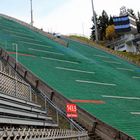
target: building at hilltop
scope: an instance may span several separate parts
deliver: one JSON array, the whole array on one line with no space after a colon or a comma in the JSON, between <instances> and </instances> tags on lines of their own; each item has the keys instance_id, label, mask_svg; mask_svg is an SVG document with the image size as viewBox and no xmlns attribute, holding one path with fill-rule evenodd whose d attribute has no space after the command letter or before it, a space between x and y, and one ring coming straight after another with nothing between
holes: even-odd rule
<instances>
[{"instance_id":1,"label":"building at hilltop","mask_svg":"<svg viewBox=\"0 0 140 140\"><path fill-rule=\"evenodd\" d=\"M120 10L120 14L119 16L115 16L113 17L113 21L115 26L115 30L120 36L120 38L114 41L109 43L108 45L107 43L107 46L113 48L114 50L121 51L131 52L135 53L139 53L140 47L140 40L139 36L137 36L138 33L136 20L137 20L135 15L134 15L132 10L131 9L127 9L124 7L123 6Z\"/></svg>"}]
</instances>

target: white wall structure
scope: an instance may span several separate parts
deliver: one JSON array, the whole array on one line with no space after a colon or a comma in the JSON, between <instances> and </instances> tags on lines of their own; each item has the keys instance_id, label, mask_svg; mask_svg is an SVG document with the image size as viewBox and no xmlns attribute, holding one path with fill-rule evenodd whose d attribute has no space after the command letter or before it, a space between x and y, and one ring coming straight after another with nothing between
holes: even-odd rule
<instances>
[{"instance_id":1,"label":"white wall structure","mask_svg":"<svg viewBox=\"0 0 140 140\"><path fill-rule=\"evenodd\" d=\"M133 34L125 34L125 35L121 37L121 39L118 43L114 45L115 47L113 48L117 51L124 51L128 52L137 53L139 52L140 45L138 43L140 39L140 38L137 38L137 40Z\"/></svg>"}]
</instances>

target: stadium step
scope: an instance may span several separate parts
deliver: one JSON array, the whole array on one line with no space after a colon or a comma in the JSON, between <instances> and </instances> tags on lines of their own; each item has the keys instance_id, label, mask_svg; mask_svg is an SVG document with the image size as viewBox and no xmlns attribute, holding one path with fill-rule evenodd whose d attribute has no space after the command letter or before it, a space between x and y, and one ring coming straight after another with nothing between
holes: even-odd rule
<instances>
[{"instance_id":1,"label":"stadium step","mask_svg":"<svg viewBox=\"0 0 140 140\"><path fill-rule=\"evenodd\" d=\"M52 118L47 116L47 112L41 109L41 106L33 103L31 102L26 101L13 97L6 95L0 93L0 115L1 113L0 119L0 123L6 123L8 122L10 124L19 124L20 121L20 124L28 125L47 126L59 126L53 122Z\"/></svg>"},{"instance_id":2,"label":"stadium step","mask_svg":"<svg viewBox=\"0 0 140 140\"><path fill-rule=\"evenodd\" d=\"M10 116L6 115L0 115L0 124L3 125L7 125L7 126L11 125L15 126L13 125L18 125L23 126L21 125L26 126L32 126L47 127L58 127L58 125L52 121L48 120L49 121L38 119L29 119L25 117L24 118L14 117L13 117L9 115Z\"/></svg>"},{"instance_id":3,"label":"stadium step","mask_svg":"<svg viewBox=\"0 0 140 140\"><path fill-rule=\"evenodd\" d=\"M23 117L34 118L39 119L52 120L52 118L50 117L46 117L48 116L39 113L27 111L26 110L18 109L14 107L11 107L3 105L3 107L1 104L0 109L0 113L6 114L10 115L9 114L13 116L17 116L21 117L25 116Z\"/></svg>"},{"instance_id":4,"label":"stadium step","mask_svg":"<svg viewBox=\"0 0 140 140\"><path fill-rule=\"evenodd\" d=\"M1 102L0 103L3 104L9 105L8 104L11 106L18 107L16 108L21 108L27 110L38 112L42 113L46 113L46 111L41 110L41 105L35 104L35 103L20 99L9 95L4 94L0 92L0 98Z\"/></svg>"},{"instance_id":5,"label":"stadium step","mask_svg":"<svg viewBox=\"0 0 140 140\"><path fill-rule=\"evenodd\" d=\"M5 68L2 62L1 63L1 67L2 69L0 71L0 104L0 124L22 125L35 126L47 127L48 126L55 127L59 126L53 121L52 117L49 117L47 113L47 110L42 109L42 106L32 102L32 98L30 97L32 94L30 85L23 80L10 66ZM11 73L15 73L15 76L11 75ZM10 69L10 71L12 72L8 73Z\"/></svg>"}]
</instances>

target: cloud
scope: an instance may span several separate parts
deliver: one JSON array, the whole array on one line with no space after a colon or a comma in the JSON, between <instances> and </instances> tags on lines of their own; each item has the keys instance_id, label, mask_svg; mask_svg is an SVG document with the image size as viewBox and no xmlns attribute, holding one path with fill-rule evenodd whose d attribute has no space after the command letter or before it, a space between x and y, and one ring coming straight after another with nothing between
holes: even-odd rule
<instances>
[{"instance_id":1,"label":"cloud","mask_svg":"<svg viewBox=\"0 0 140 140\"><path fill-rule=\"evenodd\" d=\"M92 24L91 19L92 15L91 0L33 0L34 21L34 25L47 31L60 32L58 33L67 34L83 34L83 33L88 36L90 36ZM27 22L30 23L30 1L28 0L4 0L0 5L0 12ZM100 15L103 9L104 10L109 14L107 15L118 15L120 7L125 6L128 8L130 8L134 9L135 13L140 10L139 9L139 1L137 0L132 1L124 0L105 0L107 1L101 0L94 0L95 10L98 15Z\"/></svg>"},{"instance_id":2,"label":"cloud","mask_svg":"<svg viewBox=\"0 0 140 140\"><path fill-rule=\"evenodd\" d=\"M49 14L44 15L44 17L40 19L36 19L36 25L42 27L46 30L53 31L53 32L57 32L65 34L83 34L83 30L84 30L84 34L89 36L90 34L90 29L92 25L91 19L92 15L91 6L90 0L88 3L87 0L69 0L69 1L58 7L52 12L48 15Z\"/></svg>"}]
</instances>

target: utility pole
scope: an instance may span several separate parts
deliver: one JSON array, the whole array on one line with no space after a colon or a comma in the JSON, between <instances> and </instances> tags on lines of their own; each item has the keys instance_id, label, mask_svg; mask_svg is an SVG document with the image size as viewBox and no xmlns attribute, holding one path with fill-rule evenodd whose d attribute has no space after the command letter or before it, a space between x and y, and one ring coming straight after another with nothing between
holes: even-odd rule
<instances>
[{"instance_id":1,"label":"utility pole","mask_svg":"<svg viewBox=\"0 0 140 140\"><path fill-rule=\"evenodd\" d=\"M95 28L95 32L96 42L98 42L98 32L97 25L96 16L94 8L93 0L91 0L92 5L93 17Z\"/></svg>"},{"instance_id":2,"label":"utility pole","mask_svg":"<svg viewBox=\"0 0 140 140\"><path fill-rule=\"evenodd\" d=\"M16 61L15 74L15 95L16 97L18 93L18 89L17 84L18 84L17 77L17 73L18 59L18 44L16 43L12 43L13 49L15 50L16 54Z\"/></svg>"},{"instance_id":3,"label":"utility pole","mask_svg":"<svg viewBox=\"0 0 140 140\"><path fill-rule=\"evenodd\" d=\"M32 0L30 0L31 12L31 26L33 26L33 13L32 4Z\"/></svg>"},{"instance_id":4,"label":"utility pole","mask_svg":"<svg viewBox=\"0 0 140 140\"><path fill-rule=\"evenodd\" d=\"M82 23L82 33L84 37L84 23Z\"/></svg>"}]
</instances>

